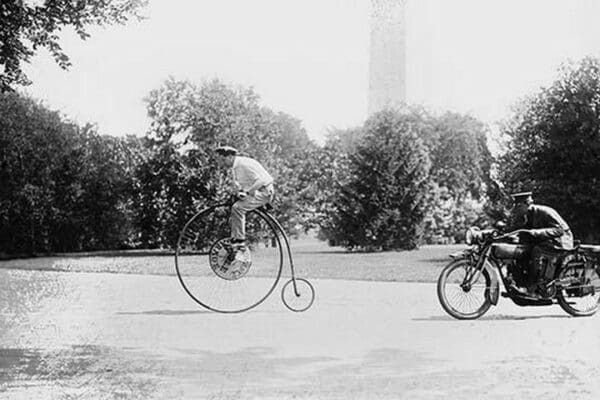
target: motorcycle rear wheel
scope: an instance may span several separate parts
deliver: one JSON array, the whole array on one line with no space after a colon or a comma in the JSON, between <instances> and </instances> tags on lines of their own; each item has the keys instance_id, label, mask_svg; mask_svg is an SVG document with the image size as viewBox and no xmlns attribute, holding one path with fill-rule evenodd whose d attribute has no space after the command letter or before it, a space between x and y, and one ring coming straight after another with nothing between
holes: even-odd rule
<instances>
[{"instance_id":1,"label":"motorcycle rear wheel","mask_svg":"<svg viewBox=\"0 0 600 400\"><path fill-rule=\"evenodd\" d=\"M558 281L573 278L580 282L562 288L558 291L556 297L559 304L564 311L573 316L578 317L590 316L596 313L600 307L600 272L598 268L592 268L580 266L568 266L559 272Z\"/></svg>"},{"instance_id":2,"label":"motorcycle rear wheel","mask_svg":"<svg viewBox=\"0 0 600 400\"><path fill-rule=\"evenodd\" d=\"M472 272L473 268L469 260L461 259L452 262L443 269L438 279L437 288L437 294L441 305L448 314L457 319L464 320L477 319L486 313L491 306L491 302L489 298L489 291L491 288L491 279L488 273L485 269L479 275L475 281L471 282L471 286L465 287L463 284L468 272Z\"/></svg>"}]
</instances>

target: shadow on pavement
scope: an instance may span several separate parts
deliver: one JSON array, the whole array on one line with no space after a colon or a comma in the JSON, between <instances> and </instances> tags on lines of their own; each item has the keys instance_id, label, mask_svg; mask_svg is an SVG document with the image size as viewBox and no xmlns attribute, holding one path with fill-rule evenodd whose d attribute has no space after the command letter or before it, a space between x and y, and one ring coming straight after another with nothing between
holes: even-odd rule
<instances>
[{"instance_id":1,"label":"shadow on pavement","mask_svg":"<svg viewBox=\"0 0 600 400\"><path fill-rule=\"evenodd\" d=\"M151 311L129 312L119 312L115 314L122 315L154 315L175 316L183 315L204 314L213 314L214 312L207 310L149 310Z\"/></svg>"},{"instance_id":2,"label":"shadow on pavement","mask_svg":"<svg viewBox=\"0 0 600 400\"><path fill-rule=\"evenodd\" d=\"M544 356L511 360L489 365L486 369L457 368L455 364L423 352L385 348L374 349L359 357L344 360L331 356L285 355L270 347L250 347L228 352L211 351L172 347L150 351L138 348L125 348L88 345L57 349L0 348L0 398L23 399L208 399L231 400L263 398L276 399L307 399L332 400L348 399L447 398L481 398L481 394L493 391L496 395L488 398L504 398L512 387L505 382L518 382L529 387L543 384L543 390L570 385L560 393L581 394L581 382L571 370L580 362L573 359L572 364L558 370L551 364L555 359ZM473 378L480 375L482 382L474 384ZM494 317L511 319L516 316L503 315Z\"/></svg>"},{"instance_id":3,"label":"shadow on pavement","mask_svg":"<svg viewBox=\"0 0 600 400\"><path fill-rule=\"evenodd\" d=\"M274 348L254 347L226 353L180 348L170 348L168 354L160 351L152 352L138 348L123 348L106 346L84 345L57 349L19 348L0 348L0 399L6 394L18 399L121 399L219 399L261 398L273 392L287 392L295 386L310 387L314 378L307 379L307 374L337 360L331 357L277 356Z\"/></svg>"},{"instance_id":4,"label":"shadow on pavement","mask_svg":"<svg viewBox=\"0 0 600 400\"><path fill-rule=\"evenodd\" d=\"M61 349L11 348L0 348L0 397L4 398L2 393L8 393L19 399L31 398L29 399L104 398L106 392L121 396L113 398L133 398L137 399L148 398L157 390L158 382L153 377L139 373L153 363L153 358L149 357L145 360L134 360L119 349L104 346L86 345L79 345Z\"/></svg>"}]
</instances>

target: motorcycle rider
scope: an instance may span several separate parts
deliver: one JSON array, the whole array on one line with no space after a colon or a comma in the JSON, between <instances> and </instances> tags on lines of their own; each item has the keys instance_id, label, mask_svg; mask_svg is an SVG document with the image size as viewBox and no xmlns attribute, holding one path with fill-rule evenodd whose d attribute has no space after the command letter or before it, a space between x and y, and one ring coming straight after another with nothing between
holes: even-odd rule
<instances>
[{"instance_id":1,"label":"motorcycle rider","mask_svg":"<svg viewBox=\"0 0 600 400\"><path fill-rule=\"evenodd\" d=\"M544 268L541 258L543 254L547 254L558 249L571 249L573 245L573 237L569 226L556 210L547 206L534 204L532 192L522 192L510 195L514 201L512 213L512 226L509 231L518 230L519 242L529 245L530 249L524 261L527 278L526 283L528 290L512 285L513 289L523 294L530 295L536 291Z\"/></svg>"}]
</instances>

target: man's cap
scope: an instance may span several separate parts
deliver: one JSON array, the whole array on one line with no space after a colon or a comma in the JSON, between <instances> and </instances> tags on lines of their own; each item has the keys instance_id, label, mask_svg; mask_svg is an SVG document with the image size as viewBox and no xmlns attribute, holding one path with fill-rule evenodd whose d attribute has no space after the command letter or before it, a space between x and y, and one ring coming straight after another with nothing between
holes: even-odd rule
<instances>
[{"instance_id":1,"label":"man's cap","mask_svg":"<svg viewBox=\"0 0 600 400\"><path fill-rule=\"evenodd\" d=\"M526 192L522 192L511 194L511 196L516 204L526 202L532 199L532 194L531 190Z\"/></svg>"},{"instance_id":2,"label":"man's cap","mask_svg":"<svg viewBox=\"0 0 600 400\"><path fill-rule=\"evenodd\" d=\"M229 155L236 155L238 154L238 150L230 146L220 146L215 149L216 153L222 155L226 156Z\"/></svg>"}]
</instances>

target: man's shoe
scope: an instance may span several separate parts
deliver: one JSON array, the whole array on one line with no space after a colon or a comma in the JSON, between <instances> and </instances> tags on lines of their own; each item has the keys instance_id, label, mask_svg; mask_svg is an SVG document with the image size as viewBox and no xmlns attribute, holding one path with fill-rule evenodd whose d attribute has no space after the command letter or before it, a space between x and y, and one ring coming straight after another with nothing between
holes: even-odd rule
<instances>
[{"instance_id":1,"label":"man's shoe","mask_svg":"<svg viewBox=\"0 0 600 400\"><path fill-rule=\"evenodd\" d=\"M245 241L237 241L231 243L231 247L234 252L245 252L246 250L246 246Z\"/></svg>"},{"instance_id":2,"label":"man's shoe","mask_svg":"<svg viewBox=\"0 0 600 400\"><path fill-rule=\"evenodd\" d=\"M249 254L246 247L245 240L241 239L231 239L230 244L231 242L231 248L234 255L232 258L232 262L237 261L241 262L245 262L249 261Z\"/></svg>"},{"instance_id":3,"label":"man's shoe","mask_svg":"<svg viewBox=\"0 0 600 400\"><path fill-rule=\"evenodd\" d=\"M240 239L232 238L228 240L232 248L237 249L237 248L245 246L245 239Z\"/></svg>"},{"instance_id":4,"label":"man's shoe","mask_svg":"<svg viewBox=\"0 0 600 400\"><path fill-rule=\"evenodd\" d=\"M235 254L234 261L236 261L244 263L249 261L249 255L246 248L245 247L241 248L243 247L237 249Z\"/></svg>"}]
</instances>

